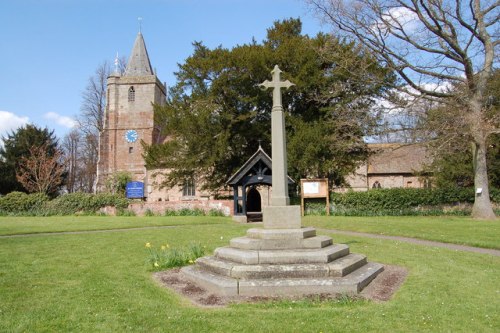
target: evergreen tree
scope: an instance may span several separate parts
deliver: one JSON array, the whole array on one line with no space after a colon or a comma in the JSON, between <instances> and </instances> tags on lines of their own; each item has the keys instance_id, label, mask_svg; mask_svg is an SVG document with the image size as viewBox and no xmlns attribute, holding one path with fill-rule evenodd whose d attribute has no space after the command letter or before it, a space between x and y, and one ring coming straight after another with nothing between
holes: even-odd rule
<instances>
[{"instance_id":1,"label":"evergreen tree","mask_svg":"<svg viewBox=\"0 0 500 333\"><path fill-rule=\"evenodd\" d=\"M16 172L19 163L23 157L29 156L31 147L37 147L46 146L47 152L50 156L54 155L57 149L58 142L53 132L46 128L42 129L34 125L29 124L12 132L2 139L4 143L4 147L0 147L0 193L5 194L14 191L25 191L24 187L16 180Z\"/></svg>"},{"instance_id":2,"label":"evergreen tree","mask_svg":"<svg viewBox=\"0 0 500 333\"><path fill-rule=\"evenodd\" d=\"M270 153L270 123L272 100L270 93L261 90L257 85L270 78L272 68L278 63L285 78L296 84L283 93L283 105L287 115L289 174L296 179L307 176L326 177L338 184L367 156L368 150L363 140L376 120L376 115L369 111L375 99L386 92L386 87L393 78L390 72L376 63L373 58L355 45L321 34L313 38L301 34L301 23L299 19L289 19L275 24L267 32L267 38L261 44L255 41L229 49L221 47L209 49L200 42L194 42L194 52L179 69L176 75L179 83L171 89L167 104L162 107L155 106L155 120L161 137L168 139L164 144L145 146L147 167L152 168L167 168L172 171L167 174L165 186L173 186L182 183L185 178L194 177L211 190L218 189L255 152L261 140L264 149Z\"/></svg>"}]
</instances>

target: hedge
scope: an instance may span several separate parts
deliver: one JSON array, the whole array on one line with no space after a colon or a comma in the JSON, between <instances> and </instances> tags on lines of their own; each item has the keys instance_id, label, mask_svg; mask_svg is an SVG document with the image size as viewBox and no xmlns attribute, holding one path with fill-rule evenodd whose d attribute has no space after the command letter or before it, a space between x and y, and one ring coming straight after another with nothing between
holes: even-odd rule
<instances>
[{"instance_id":1,"label":"hedge","mask_svg":"<svg viewBox=\"0 0 500 333\"><path fill-rule=\"evenodd\" d=\"M36 211L42 208L49 200L48 196L42 193L28 194L21 192L11 192L4 196L0 197L0 213L4 215L11 214L15 214L25 212L27 213Z\"/></svg>"},{"instance_id":2,"label":"hedge","mask_svg":"<svg viewBox=\"0 0 500 333\"><path fill-rule=\"evenodd\" d=\"M0 215L38 215L42 216L57 215L70 215L78 213L82 213L91 214L96 213L102 208L108 206L112 206L118 209L124 209L128 207L130 201L122 196L108 193L92 194L79 192L75 193L65 194L51 200L45 195L39 193L33 194L28 194L20 192L12 192L0 198Z\"/></svg>"},{"instance_id":3,"label":"hedge","mask_svg":"<svg viewBox=\"0 0 500 333\"><path fill-rule=\"evenodd\" d=\"M474 201L474 188L449 188L427 189L398 188L392 189L381 189L371 190L364 192L357 192L351 191L344 193L333 193L331 197L331 204L333 213L340 215L428 215L437 215L445 213L444 207L457 206L470 206ZM491 202L500 203L500 190L494 188L490 189ZM450 209L448 213L464 215L470 213L470 209L464 208Z\"/></svg>"}]
</instances>

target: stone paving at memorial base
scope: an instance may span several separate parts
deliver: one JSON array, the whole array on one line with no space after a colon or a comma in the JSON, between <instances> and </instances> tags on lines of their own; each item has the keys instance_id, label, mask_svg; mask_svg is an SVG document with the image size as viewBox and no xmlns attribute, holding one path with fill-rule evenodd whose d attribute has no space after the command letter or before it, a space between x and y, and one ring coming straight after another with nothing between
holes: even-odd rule
<instances>
[{"instance_id":1,"label":"stone paving at memorial base","mask_svg":"<svg viewBox=\"0 0 500 333\"><path fill-rule=\"evenodd\" d=\"M197 285L217 295L226 296L293 296L323 294L338 294L342 293L357 294L383 271L383 265L367 261L366 255L350 253L348 245L334 243L329 236L316 236L316 229L309 227L292 229L265 229L253 228L248 230L246 236L232 239L229 246L216 249L213 256L199 258L195 265L182 268L181 272L183 276Z\"/></svg>"}]
</instances>

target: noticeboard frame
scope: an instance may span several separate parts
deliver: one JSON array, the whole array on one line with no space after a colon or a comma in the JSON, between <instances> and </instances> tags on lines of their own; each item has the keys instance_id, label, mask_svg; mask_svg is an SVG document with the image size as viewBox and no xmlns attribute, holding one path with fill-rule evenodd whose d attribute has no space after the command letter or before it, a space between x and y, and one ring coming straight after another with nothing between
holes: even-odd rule
<instances>
[{"instance_id":1,"label":"noticeboard frame","mask_svg":"<svg viewBox=\"0 0 500 333\"><path fill-rule=\"evenodd\" d=\"M329 203L329 199L328 178L314 178L312 179L300 179L301 193L301 215L304 216L304 212L305 208L304 201L305 199L318 198L325 198L325 202L326 214L330 215Z\"/></svg>"}]
</instances>

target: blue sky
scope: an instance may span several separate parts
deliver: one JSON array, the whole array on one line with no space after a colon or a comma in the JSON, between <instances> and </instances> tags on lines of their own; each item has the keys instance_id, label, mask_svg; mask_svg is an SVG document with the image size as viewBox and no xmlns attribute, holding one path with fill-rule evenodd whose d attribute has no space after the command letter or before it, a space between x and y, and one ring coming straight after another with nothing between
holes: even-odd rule
<instances>
[{"instance_id":1,"label":"blue sky","mask_svg":"<svg viewBox=\"0 0 500 333\"><path fill-rule=\"evenodd\" d=\"M299 0L73 0L0 0L0 30L2 34L0 41L0 137L16 127L28 122L55 130L57 136L61 138L69 131L73 117L79 113L82 93L89 78L104 60L113 61L116 54L128 57L138 30L138 17L142 17L142 30L153 67L157 70L158 77L169 85L175 84L174 73L178 63L182 63L193 51L191 42L202 41L209 47L223 46L229 47L250 42L254 36L258 42L265 38L267 28L271 27L274 21L292 17L302 19L304 33L312 35L325 30L309 11L304 2Z\"/></svg>"}]
</instances>

